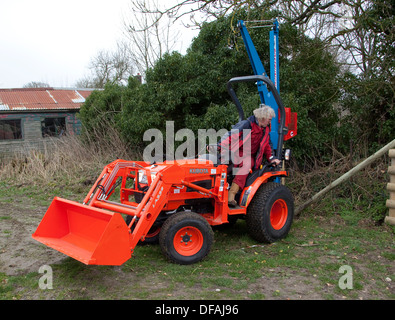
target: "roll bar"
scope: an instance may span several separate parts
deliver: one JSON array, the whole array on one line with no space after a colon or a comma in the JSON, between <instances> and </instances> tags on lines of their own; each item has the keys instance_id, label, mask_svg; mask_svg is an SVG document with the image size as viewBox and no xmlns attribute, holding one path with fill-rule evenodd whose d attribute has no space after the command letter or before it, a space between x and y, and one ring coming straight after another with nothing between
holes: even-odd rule
<instances>
[{"instance_id":1,"label":"roll bar","mask_svg":"<svg viewBox=\"0 0 395 320\"><path fill-rule=\"evenodd\" d=\"M239 116L239 121L244 120L245 118L243 109L239 100L232 86L232 84L240 82L249 82L253 81L258 82L260 81L267 85L268 90L272 93L275 100L277 104L279 110L280 122L278 130L278 143L276 153L276 157L280 159L283 145L284 136L288 130L285 126L285 108L280 96L273 82L267 76L259 75L253 75L247 76L235 77L229 80L227 84L227 88L230 95L232 99L236 106Z\"/></svg>"}]
</instances>

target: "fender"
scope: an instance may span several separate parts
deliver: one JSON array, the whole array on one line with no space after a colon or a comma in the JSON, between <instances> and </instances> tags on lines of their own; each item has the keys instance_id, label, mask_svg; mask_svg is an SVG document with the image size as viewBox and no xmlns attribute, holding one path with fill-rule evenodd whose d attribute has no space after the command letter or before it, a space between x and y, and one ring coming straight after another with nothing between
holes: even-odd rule
<instances>
[{"instance_id":1,"label":"fender","mask_svg":"<svg viewBox=\"0 0 395 320\"><path fill-rule=\"evenodd\" d=\"M241 201L240 202L240 206L243 207L247 208L254 196L256 192L262 184L267 183L268 179L269 179L273 177L287 177L289 172L285 171L276 171L274 172L267 172L263 174L263 175L259 177L247 188L243 191L240 197Z\"/></svg>"}]
</instances>

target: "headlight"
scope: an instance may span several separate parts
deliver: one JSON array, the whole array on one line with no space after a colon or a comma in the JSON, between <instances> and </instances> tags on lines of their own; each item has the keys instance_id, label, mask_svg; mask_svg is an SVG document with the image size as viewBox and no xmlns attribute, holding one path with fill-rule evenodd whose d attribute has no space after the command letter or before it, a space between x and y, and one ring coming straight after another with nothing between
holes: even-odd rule
<instances>
[{"instance_id":1,"label":"headlight","mask_svg":"<svg viewBox=\"0 0 395 320\"><path fill-rule=\"evenodd\" d=\"M290 149L286 149L284 155L284 160L289 161L291 156L291 151Z\"/></svg>"},{"instance_id":2,"label":"headlight","mask_svg":"<svg viewBox=\"0 0 395 320\"><path fill-rule=\"evenodd\" d=\"M147 178L146 174L145 176L145 171L143 170L139 170L138 181L139 183L146 184L148 183Z\"/></svg>"},{"instance_id":3,"label":"headlight","mask_svg":"<svg viewBox=\"0 0 395 320\"><path fill-rule=\"evenodd\" d=\"M147 175L146 175L144 170L139 170L139 175L138 179L139 183L144 184L148 184ZM157 172L151 172L151 182L155 179Z\"/></svg>"}]
</instances>

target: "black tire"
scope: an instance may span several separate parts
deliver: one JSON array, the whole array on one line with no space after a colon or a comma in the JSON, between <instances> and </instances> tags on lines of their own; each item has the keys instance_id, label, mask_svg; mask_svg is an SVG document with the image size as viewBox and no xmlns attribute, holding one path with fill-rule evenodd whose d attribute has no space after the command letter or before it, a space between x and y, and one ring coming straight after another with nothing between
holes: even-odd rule
<instances>
[{"instance_id":1,"label":"black tire","mask_svg":"<svg viewBox=\"0 0 395 320\"><path fill-rule=\"evenodd\" d=\"M165 257L172 262L185 265L188 264L192 264L200 261L206 257L210 251L214 238L214 234L210 225L203 217L196 213L190 212L180 212L172 215L165 221L161 229L159 237L159 243Z\"/></svg>"},{"instance_id":2,"label":"black tire","mask_svg":"<svg viewBox=\"0 0 395 320\"><path fill-rule=\"evenodd\" d=\"M271 243L286 237L290 230L294 215L294 202L292 194L286 186L274 182L270 182L260 186L250 203L247 210L246 221L248 232L251 237L257 241Z\"/></svg>"}]
</instances>

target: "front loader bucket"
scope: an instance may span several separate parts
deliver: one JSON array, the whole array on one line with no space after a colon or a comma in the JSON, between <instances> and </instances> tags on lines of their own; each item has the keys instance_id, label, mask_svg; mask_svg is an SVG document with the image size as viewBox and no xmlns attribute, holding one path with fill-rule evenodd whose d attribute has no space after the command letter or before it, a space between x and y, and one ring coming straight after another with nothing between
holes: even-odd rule
<instances>
[{"instance_id":1,"label":"front loader bucket","mask_svg":"<svg viewBox=\"0 0 395 320\"><path fill-rule=\"evenodd\" d=\"M85 205L75 202L55 197L34 234L31 236L36 240L85 264L90 265L121 265L131 257L131 251L129 239L129 230L125 222L120 214Z\"/></svg>"}]
</instances>

